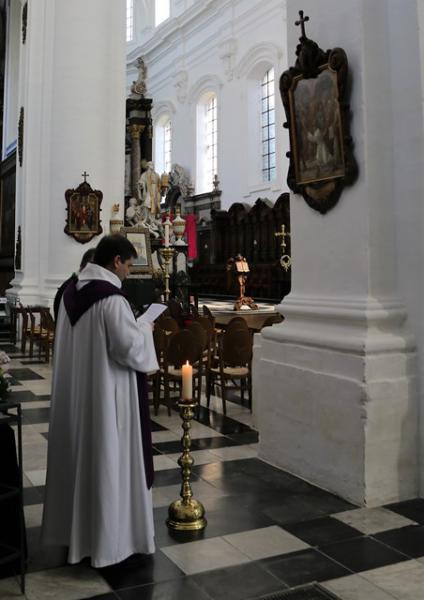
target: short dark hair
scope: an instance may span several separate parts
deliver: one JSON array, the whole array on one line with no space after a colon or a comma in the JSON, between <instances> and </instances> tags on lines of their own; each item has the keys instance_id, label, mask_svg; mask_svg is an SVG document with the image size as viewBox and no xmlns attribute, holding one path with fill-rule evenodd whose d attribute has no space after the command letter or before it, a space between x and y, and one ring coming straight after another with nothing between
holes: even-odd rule
<instances>
[{"instance_id":1,"label":"short dark hair","mask_svg":"<svg viewBox=\"0 0 424 600\"><path fill-rule=\"evenodd\" d=\"M80 271L83 270L85 266L89 263L93 262L95 254L96 249L94 248L90 248L83 254L80 265Z\"/></svg>"},{"instance_id":2,"label":"short dark hair","mask_svg":"<svg viewBox=\"0 0 424 600\"><path fill-rule=\"evenodd\" d=\"M124 262L131 258L137 258L137 253L132 243L125 237L119 234L114 234L112 235L108 235L102 238L96 248L94 256L93 263L103 267L106 267L111 264L116 256L119 256L121 261Z\"/></svg>"}]
</instances>

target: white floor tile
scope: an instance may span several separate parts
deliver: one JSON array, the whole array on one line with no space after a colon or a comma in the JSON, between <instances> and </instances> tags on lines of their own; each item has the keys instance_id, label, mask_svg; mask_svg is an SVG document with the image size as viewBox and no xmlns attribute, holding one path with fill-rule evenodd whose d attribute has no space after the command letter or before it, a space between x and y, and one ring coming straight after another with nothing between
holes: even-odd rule
<instances>
[{"instance_id":1,"label":"white floor tile","mask_svg":"<svg viewBox=\"0 0 424 600\"><path fill-rule=\"evenodd\" d=\"M304 550L310 547L310 546L293 535L284 530L278 526L271 526L269 527L223 536L223 539L235 547L252 560L258 560L273 556Z\"/></svg>"},{"instance_id":2,"label":"white floor tile","mask_svg":"<svg viewBox=\"0 0 424 600\"><path fill-rule=\"evenodd\" d=\"M330 592L342 600L394 600L393 596L386 593L386 592L372 584L359 575L352 575L321 583L321 585Z\"/></svg>"},{"instance_id":3,"label":"white floor tile","mask_svg":"<svg viewBox=\"0 0 424 600\"><path fill-rule=\"evenodd\" d=\"M249 558L223 539L221 538L212 538L210 539L165 547L161 549L182 571L188 575L205 571L242 564L249 562Z\"/></svg>"},{"instance_id":4,"label":"white floor tile","mask_svg":"<svg viewBox=\"0 0 424 600\"><path fill-rule=\"evenodd\" d=\"M159 471L162 470L179 468L178 464L173 460L167 456L163 455L155 455L157 456L153 456L154 468L155 471Z\"/></svg>"},{"instance_id":5,"label":"white floor tile","mask_svg":"<svg viewBox=\"0 0 424 600\"><path fill-rule=\"evenodd\" d=\"M109 592L110 588L104 579L95 570L84 566L78 565L46 570L27 574L27 583L26 596L28 600L70 600L76 600Z\"/></svg>"},{"instance_id":6,"label":"white floor tile","mask_svg":"<svg viewBox=\"0 0 424 600\"><path fill-rule=\"evenodd\" d=\"M45 485L46 477L46 469L39 469L41 470L25 471L25 474L33 486L41 486Z\"/></svg>"},{"instance_id":7,"label":"white floor tile","mask_svg":"<svg viewBox=\"0 0 424 600\"><path fill-rule=\"evenodd\" d=\"M373 534L417 523L403 516L383 508L360 508L355 510L346 511L332 515L335 518L357 529L365 534Z\"/></svg>"},{"instance_id":8,"label":"white floor tile","mask_svg":"<svg viewBox=\"0 0 424 600\"><path fill-rule=\"evenodd\" d=\"M374 585L380 588L393 597L399 600L424 600L424 565L419 561L411 560L361 573L362 577Z\"/></svg>"},{"instance_id":9,"label":"white floor tile","mask_svg":"<svg viewBox=\"0 0 424 600\"><path fill-rule=\"evenodd\" d=\"M33 527L37 527L41 526L42 521L43 509L43 504L37 504L33 505L24 506L25 524L27 528Z\"/></svg>"}]
</instances>

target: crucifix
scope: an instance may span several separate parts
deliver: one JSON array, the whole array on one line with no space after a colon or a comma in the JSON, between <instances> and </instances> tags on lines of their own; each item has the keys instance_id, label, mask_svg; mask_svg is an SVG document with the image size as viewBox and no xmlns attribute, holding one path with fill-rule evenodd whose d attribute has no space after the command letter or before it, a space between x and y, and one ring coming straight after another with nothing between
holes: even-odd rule
<instances>
[{"instance_id":1,"label":"crucifix","mask_svg":"<svg viewBox=\"0 0 424 600\"><path fill-rule=\"evenodd\" d=\"M285 224L281 224L281 231L274 233L275 238L281 237L281 247L282 255L280 258L280 264L283 269L287 272L291 265L291 258L285 251L287 245L285 240L287 236L290 236L290 232L286 232Z\"/></svg>"},{"instance_id":2,"label":"crucifix","mask_svg":"<svg viewBox=\"0 0 424 600\"><path fill-rule=\"evenodd\" d=\"M86 172L84 169L84 173L80 176L84 177L84 183L86 183L86 178L90 175L87 173Z\"/></svg>"},{"instance_id":3,"label":"crucifix","mask_svg":"<svg viewBox=\"0 0 424 600\"><path fill-rule=\"evenodd\" d=\"M283 252L284 252L287 245L285 240L287 236L290 236L290 233L286 232L285 225L286 224L282 224L281 227L281 231L273 234L276 238L280 237L282 238L281 243L281 247Z\"/></svg>"},{"instance_id":4,"label":"crucifix","mask_svg":"<svg viewBox=\"0 0 424 600\"><path fill-rule=\"evenodd\" d=\"M299 9L299 13L300 19L294 23L297 26L301 25L301 40L302 38L306 39L305 24L305 23L309 21L309 16L304 16L304 11Z\"/></svg>"}]
</instances>

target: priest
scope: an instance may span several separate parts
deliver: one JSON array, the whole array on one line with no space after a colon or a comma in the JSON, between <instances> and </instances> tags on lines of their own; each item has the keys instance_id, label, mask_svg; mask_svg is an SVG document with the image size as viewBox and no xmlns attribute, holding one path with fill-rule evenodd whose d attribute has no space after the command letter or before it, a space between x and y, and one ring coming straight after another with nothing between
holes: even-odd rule
<instances>
[{"instance_id":1,"label":"priest","mask_svg":"<svg viewBox=\"0 0 424 600\"><path fill-rule=\"evenodd\" d=\"M62 298L57 323L52 385L46 492L43 520L43 543L69 547L68 561L74 564L89 556L93 567L102 567L117 563L136 553L149 554L155 551L151 486L153 479L153 467L146 373L158 369L150 324L137 322L120 287L137 255L134 247L124 236L112 235L103 238L96 248L93 263L89 263L67 287Z\"/></svg>"}]
</instances>

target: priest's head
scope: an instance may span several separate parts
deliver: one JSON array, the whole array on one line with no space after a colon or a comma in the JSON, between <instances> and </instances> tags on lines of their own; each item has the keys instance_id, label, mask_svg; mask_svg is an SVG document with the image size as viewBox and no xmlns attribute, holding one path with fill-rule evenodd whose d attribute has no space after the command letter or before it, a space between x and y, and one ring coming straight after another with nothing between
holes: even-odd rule
<instances>
[{"instance_id":1,"label":"priest's head","mask_svg":"<svg viewBox=\"0 0 424 600\"><path fill-rule=\"evenodd\" d=\"M113 234L102 238L96 248L93 262L98 265L114 273L122 281L127 277L134 259L137 258L137 253L132 243L125 237L119 234Z\"/></svg>"}]
</instances>

